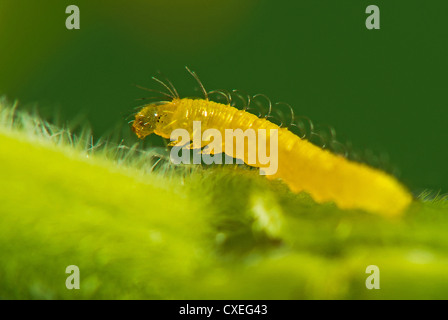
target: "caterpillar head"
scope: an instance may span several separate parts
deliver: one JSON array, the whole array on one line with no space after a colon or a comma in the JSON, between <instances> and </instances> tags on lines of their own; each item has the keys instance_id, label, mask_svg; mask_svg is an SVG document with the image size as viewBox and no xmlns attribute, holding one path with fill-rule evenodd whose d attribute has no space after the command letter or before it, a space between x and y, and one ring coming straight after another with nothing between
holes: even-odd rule
<instances>
[{"instance_id":1,"label":"caterpillar head","mask_svg":"<svg viewBox=\"0 0 448 320\"><path fill-rule=\"evenodd\" d=\"M156 128L157 123L160 117L157 105L152 104L143 108L140 112L136 114L135 119L132 126L132 130L134 131L138 138L143 139L147 136L153 133Z\"/></svg>"}]
</instances>

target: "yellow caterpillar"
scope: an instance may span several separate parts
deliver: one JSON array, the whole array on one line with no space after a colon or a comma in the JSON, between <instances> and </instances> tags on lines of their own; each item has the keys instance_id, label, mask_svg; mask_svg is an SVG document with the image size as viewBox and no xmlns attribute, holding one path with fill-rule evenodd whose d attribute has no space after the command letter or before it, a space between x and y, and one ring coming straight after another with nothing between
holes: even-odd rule
<instances>
[{"instance_id":1,"label":"yellow caterpillar","mask_svg":"<svg viewBox=\"0 0 448 320\"><path fill-rule=\"evenodd\" d=\"M136 114L132 128L138 137L142 139L153 133L168 139L174 129L187 129L193 138L193 121L202 121L202 132L210 128L219 130L224 135L224 129L240 129L244 131L249 128L257 130L262 129L278 129L278 169L276 174L266 177L272 179L279 178L285 182L294 193L304 191L310 194L315 201L320 203L332 201L341 209L360 209L388 216L396 216L401 214L408 206L412 200L410 193L393 177L379 170L360 163L350 161L343 156L334 154L327 150L321 148L266 119L228 105L210 101L206 92L196 74L187 69L200 84L206 99L198 99L180 98L176 90L169 81L170 87L158 79L153 78L162 84L171 94L161 93L170 98L169 101L150 104L145 106ZM250 164L245 153L243 161L248 164L257 167L262 167L260 163ZM228 151L224 145L223 151L230 156L234 156L236 152ZM265 137L269 141L269 134Z\"/></svg>"}]
</instances>

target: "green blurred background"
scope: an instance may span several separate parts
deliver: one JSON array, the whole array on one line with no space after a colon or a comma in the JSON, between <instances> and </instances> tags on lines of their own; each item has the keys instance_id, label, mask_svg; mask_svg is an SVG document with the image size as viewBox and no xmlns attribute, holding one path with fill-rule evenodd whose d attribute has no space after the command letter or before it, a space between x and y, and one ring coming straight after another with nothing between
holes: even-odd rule
<instances>
[{"instance_id":1,"label":"green blurred background","mask_svg":"<svg viewBox=\"0 0 448 320\"><path fill-rule=\"evenodd\" d=\"M65 123L81 118L90 122L96 137L113 132L117 126L126 125L129 116L138 104L135 100L148 94L133 86L133 82L151 88L159 88L150 78L159 69L175 84L181 95L194 95L196 84L184 69L185 64L197 72L207 89L240 89L252 94L264 93L274 101L289 102L298 114L308 116L316 123L333 125L343 141L348 140L361 149L371 148L375 153L386 152L401 172L400 178L415 192L427 188L448 192L447 116L448 30L446 23L447 2L357 0L285 1L231 0L220 1L200 0L178 1L140 0L128 1L0 0L0 94L19 101L22 109L36 106L42 116L52 118L55 114ZM365 8L372 3L380 7L381 13L381 30L367 30L365 26ZM73 4L78 5L81 13L81 30L66 30L66 7Z\"/></svg>"}]
</instances>

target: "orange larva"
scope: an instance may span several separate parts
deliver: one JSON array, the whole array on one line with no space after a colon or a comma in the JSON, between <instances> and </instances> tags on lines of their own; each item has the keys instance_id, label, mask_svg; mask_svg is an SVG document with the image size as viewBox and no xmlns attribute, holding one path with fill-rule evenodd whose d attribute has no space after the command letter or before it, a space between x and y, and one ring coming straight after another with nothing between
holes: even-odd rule
<instances>
[{"instance_id":1,"label":"orange larva","mask_svg":"<svg viewBox=\"0 0 448 320\"><path fill-rule=\"evenodd\" d=\"M332 201L341 209L359 209L388 216L396 216L401 214L408 206L412 200L410 193L392 176L364 164L351 161L342 156L321 148L268 120L231 106L209 100L207 93L201 85L206 99L198 99L180 98L170 82L171 88L157 79L171 94L164 94L169 97L170 101L146 105L141 110L136 116L132 127L137 136L142 139L153 133L168 139L174 129L182 129L189 130L192 137L193 121L202 121L202 132L209 128L218 129L224 136L224 129L231 129L274 129L278 129L278 169L276 174L266 177L270 179L279 178L285 182L294 193L305 191L310 194L315 201L320 203ZM249 165L246 155L243 161ZM196 78L195 72L190 72ZM234 156L226 151L227 155Z\"/></svg>"}]
</instances>

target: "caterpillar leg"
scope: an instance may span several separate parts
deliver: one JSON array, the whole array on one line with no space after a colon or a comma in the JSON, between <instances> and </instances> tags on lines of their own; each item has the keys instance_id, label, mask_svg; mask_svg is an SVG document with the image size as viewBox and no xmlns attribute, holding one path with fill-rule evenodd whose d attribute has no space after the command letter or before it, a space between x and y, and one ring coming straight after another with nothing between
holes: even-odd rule
<instances>
[{"instance_id":1,"label":"caterpillar leg","mask_svg":"<svg viewBox=\"0 0 448 320\"><path fill-rule=\"evenodd\" d=\"M214 154L214 149L210 147L208 146L210 145L206 145L201 151L201 154L206 155L210 155Z\"/></svg>"},{"instance_id":2,"label":"caterpillar leg","mask_svg":"<svg viewBox=\"0 0 448 320\"><path fill-rule=\"evenodd\" d=\"M210 143L206 144L203 149L202 148L201 154L213 155L217 153L223 153L224 151L225 144L224 143L219 147L221 148L217 148L214 146L209 146L213 144L213 142Z\"/></svg>"},{"instance_id":3,"label":"caterpillar leg","mask_svg":"<svg viewBox=\"0 0 448 320\"><path fill-rule=\"evenodd\" d=\"M180 145L181 140L175 140L177 141L172 141L167 144L168 147L177 147L175 146L188 149L193 149L192 147L193 143L189 143L187 142L186 144Z\"/></svg>"},{"instance_id":4,"label":"caterpillar leg","mask_svg":"<svg viewBox=\"0 0 448 320\"><path fill-rule=\"evenodd\" d=\"M167 146L172 147L177 146L175 145L179 144L180 140L175 140L177 141L172 141L167 144Z\"/></svg>"}]
</instances>

